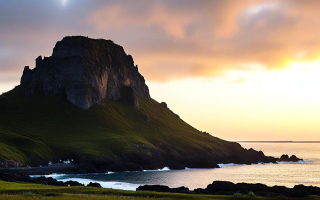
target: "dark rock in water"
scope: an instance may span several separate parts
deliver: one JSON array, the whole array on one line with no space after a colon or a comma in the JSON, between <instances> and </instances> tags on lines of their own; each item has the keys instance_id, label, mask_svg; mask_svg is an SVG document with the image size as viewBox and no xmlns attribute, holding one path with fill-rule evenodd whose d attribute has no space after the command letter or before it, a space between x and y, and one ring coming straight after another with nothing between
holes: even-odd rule
<instances>
[{"instance_id":1,"label":"dark rock in water","mask_svg":"<svg viewBox=\"0 0 320 200\"><path fill-rule=\"evenodd\" d=\"M289 158L292 162L303 161L303 159L299 158L294 155L293 155Z\"/></svg>"},{"instance_id":2,"label":"dark rock in water","mask_svg":"<svg viewBox=\"0 0 320 200\"><path fill-rule=\"evenodd\" d=\"M54 95L65 94L68 100L73 104L86 110L95 104L103 105L102 99L106 98L114 100L123 100L128 102L136 107L139 107L138 97L150 97L148 88L142 75L138 72L138 68L134 64L132 56L126 54L123 48L110 40L98 39L92 39L80 36L75 36L71 37L66 37L61 41L57 42L53 50L52 56L42 58L40 55L36 60L36 67L32 70L26 65L21 80L21 84L27 84L25 95L30 96L38 93L42 93L46 95Z\"/></svg>"},{"instance_id":3,"label":"dark rock in water","mask_svg":"<svg viewBox=\"0 0 320 200\"><path fill-rule=\"evenodd\" d=\"M297 157L294 155L293 154L290 158L287 154L283 154L280 158L279 161L282 161L295 162L301 161L304 160Z\"/></svg>"},{"instance_id":4,"label":"dark rock in water","mask_svg":"<svg viewBox=\"0 0 320 200\"><path fill-rule=\"evenodd\" d=\"M282 161L288 161L289 160L289 156L287 154L283 154L280 158L279 160Z\"/></svg>"},{"instance_id":5,"label":"dark rock in water","mask_svg":"<svg viewBox=\"0 0 320 200\"><path fill-rule=\"evenodd\" d=\"M91 187L95 187L102 188L102 187L99 183L93 182L95 183L91 182L86 186Z\"/></svg>"}]
</instances>

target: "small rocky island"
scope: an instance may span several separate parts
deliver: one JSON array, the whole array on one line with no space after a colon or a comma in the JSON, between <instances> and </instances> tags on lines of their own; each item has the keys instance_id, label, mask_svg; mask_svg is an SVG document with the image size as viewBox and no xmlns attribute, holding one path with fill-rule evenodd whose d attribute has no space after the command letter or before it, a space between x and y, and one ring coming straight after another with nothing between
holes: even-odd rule
<instances>
[{"instance_id":1,"label":"small rocky island","mask_svg":"<svg viewBox=\"0 0 320 200\"><path fill-rule=\"evenodd\" d=\"M279 161L278 158L267 156L261 151L243 149L239 143L226 141L196 129L185 122L171 110L169 105L155 101L151 97L143 76L139 73L138 68L131 55L127 54L121 46L110 40L96 39L80 36L68 36L57 42L50 57L37 57L35 68L25 67L21 80L21 84L12 90L0 96L0 134L1 138L0 167L18 167L46 165L51 162L56 163L60 160L74 159L74 163L84 172L101 170L106 171L136 171L146 169L160 169L166 166L171 169L198 168L217 168L219 163L226 163L249 164L262 162L266 163ZM279 160L288 161L298 161L296 157L284 157Z\"/></svg>"}]
</instances>

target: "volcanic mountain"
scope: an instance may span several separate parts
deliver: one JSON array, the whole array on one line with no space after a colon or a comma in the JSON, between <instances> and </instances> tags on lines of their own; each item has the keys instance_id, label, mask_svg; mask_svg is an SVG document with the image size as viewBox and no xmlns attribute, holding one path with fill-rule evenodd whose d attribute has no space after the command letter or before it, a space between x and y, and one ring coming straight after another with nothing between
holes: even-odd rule
<instances>
[{"instance_id":1,"label":"volcanic mountain","mask_svg":"<svg viewBox=\"0 0 320 200\"><path fill-rule=\"evenodd\" d=\"M76 163L92 165L97 168L116 171L150 169L158 169L166 166L176 169L199 167L217 167L217 163L251 163L263 161L274 161L274 159L252 149L248 150L244 149L238 143L226 141L195 129L170 110L165 103L159 103L151 98L143 76L138 72L138 66L134 64L132 56L125 53L124 49L110 40L98 39L92 39L80 36L73 36L64 38L56 44L50 57L37 57L35 69L25 67L21 80L21 84L10 91L0 96L0 167L46 164L50 161L57 162L61 160L74 159Z\"/></svg>"}]
</instances>

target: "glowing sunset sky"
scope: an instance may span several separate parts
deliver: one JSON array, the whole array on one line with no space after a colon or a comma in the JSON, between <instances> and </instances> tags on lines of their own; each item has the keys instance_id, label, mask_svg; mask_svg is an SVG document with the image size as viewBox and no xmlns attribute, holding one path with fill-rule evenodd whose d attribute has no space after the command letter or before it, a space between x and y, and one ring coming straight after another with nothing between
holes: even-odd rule
<instances>
[{"instance_id":1,"label":"glowing sunset sky","mask_svg":"<svg viewBox=\"0 0 320 200\"><path fill-rule=\"evenodd\" d=\"M5 92L18 85L24 66L28 65L33 69L37 55L50 56L55 43L68 35L81 35L97 38L110 39L124 47L125 51L132 55L150 89L151 96L158 101L165 101L171 109L192 126L227 140L320 140L320 0L284 0L278 1L240 0L229 1L223 0L173 0L169 1L135 0L130 1L74 0L33 0L23 1L11 0L0 2L0 92Z\"/></svg>"}]
</instances>

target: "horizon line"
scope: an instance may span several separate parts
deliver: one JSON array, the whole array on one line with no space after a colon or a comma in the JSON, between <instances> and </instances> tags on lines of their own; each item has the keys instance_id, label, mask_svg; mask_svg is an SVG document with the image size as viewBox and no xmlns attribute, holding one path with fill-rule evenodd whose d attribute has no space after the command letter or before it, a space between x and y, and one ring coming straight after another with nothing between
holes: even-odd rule
<instances>
[{"instance_id":1,"label":"horizon line","mask_svg":"<svg viewBox=\"0 0 320 200\"><path fill-rule=\"evenodd\" d=\"M233 142L246 143L320 143L320 141L235 141Z\"/></svg>"}]
</instances>

